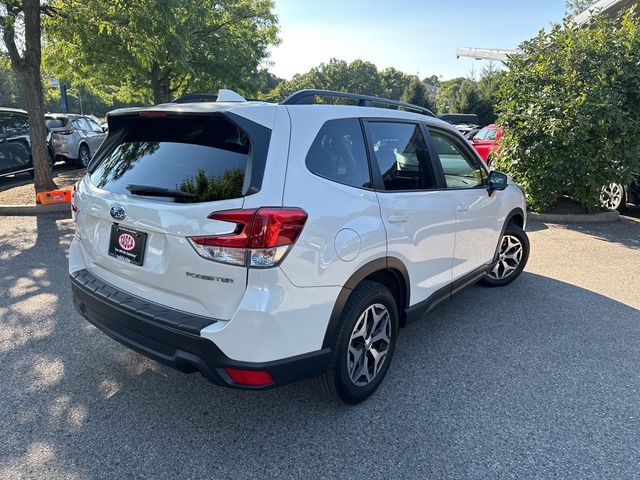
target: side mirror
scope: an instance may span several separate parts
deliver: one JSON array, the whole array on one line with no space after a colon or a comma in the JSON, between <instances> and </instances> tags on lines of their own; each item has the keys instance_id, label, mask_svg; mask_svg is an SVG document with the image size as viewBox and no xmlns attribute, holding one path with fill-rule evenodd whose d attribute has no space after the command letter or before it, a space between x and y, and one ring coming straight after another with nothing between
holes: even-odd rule
<instances>
[{"instance_id":1,"label":"side mirror","mask_svg":"<svg viewBox=\"0 0 640 480\"><path fill-rule=\"evenodd\" d=\"M496 190L502 190L506 189L508 182L508 178L506 174L499 172L494 170L490 172L488 180L488 184L487 189L490 195Z\"/></svg>"}]
</instances>

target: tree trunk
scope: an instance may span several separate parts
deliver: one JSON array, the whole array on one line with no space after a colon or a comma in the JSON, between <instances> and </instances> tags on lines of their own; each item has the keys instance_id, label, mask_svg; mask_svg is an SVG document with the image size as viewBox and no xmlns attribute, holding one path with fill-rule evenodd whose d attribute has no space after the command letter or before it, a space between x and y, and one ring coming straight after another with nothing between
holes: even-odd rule
<instances>
[{"instance_id":1,"label":"tree trunk","mask_svg":"<svg viewBox=\"0 0 640 480\"><path fill-rule=\"evenodd\" d=\"M58 188L52 178L46 141L46 134L41 76L41 33L40 10L40 0L24 0L25 37L24 69L21 76L25 89L26 95L32 156L34 165L34 183L36 192L54 190Z\"/></svg>"},{"instance_id":2,"label":"tree trunk","mask_svg":"<svg viewBox=\"0 0 640 480\"><path fill-rule=\"evenodd\" d=\"M154 62L152 66L151 75L151 80L154 104L158 104L171 102L172 98L171 99L170 80L169 72L162 72L158 64Z\"/></svg>"},{"instance_id":3,"label":"tree trunk","mask_svg":"<svg viewBox=\"0 0 640 480\"><path fill-rule=\"evenodd\" d=\"M12 67L22 82L26 94L31 150L34 168L34 184L36 193L56 189L57 187L51 176L47 146L40 67L41 67L41 45L40 0L25 0L21 9L19 4L7 12L7 17L0 17L4 42L11 61ZM24 14L25 44L24 57L20 56L15 37L15 21L21 10Z\"/></svg>"}]
</instances>

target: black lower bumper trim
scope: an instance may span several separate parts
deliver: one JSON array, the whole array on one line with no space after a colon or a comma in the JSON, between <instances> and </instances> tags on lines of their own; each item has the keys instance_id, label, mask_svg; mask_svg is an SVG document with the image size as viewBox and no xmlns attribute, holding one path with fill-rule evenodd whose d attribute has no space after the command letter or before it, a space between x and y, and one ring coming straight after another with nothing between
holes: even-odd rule
<instances>
[{"instance_id":1,"label":"black lower bumper trim","mask_svg":"<svg viewBox=\"0 0 640 480\"><path fill-rule=\"evenodd\" d=\"M260 363L239 361L228 358L212 341L183 329L176 328L134 311L118 300L131 295L103 282L85 269L71 275L74 306L92 324L117 341L140 353L164 364L186 373L198 371L208 380L219 385L237 388L257 388L234 384L224 372L223 368L231 368L269 371L275 383L264 388L290 383L322 374L328 365L330 352L329 348L297 356L269 362ZM102 284L106 286L110 295L100 295Z\"/></svg>"}]
</instances>

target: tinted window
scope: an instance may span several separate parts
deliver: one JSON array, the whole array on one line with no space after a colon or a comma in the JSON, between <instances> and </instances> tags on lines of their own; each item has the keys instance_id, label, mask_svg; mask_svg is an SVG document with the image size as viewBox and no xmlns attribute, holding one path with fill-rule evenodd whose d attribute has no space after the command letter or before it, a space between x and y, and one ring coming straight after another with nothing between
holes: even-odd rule
<instances>
[{"instance_id":1,"label":"tinted window","mask_svg":"<svg viewBox=\"0 0 640 480\"><path fill-rule=\"evenodd\" d=\"M91 130L91 129L87 121L83 118L77 118L73 120L73 123L74 127L80 130Z\"/></svg>"},{"instance_id":2,"label":"tinted window","mask_svg":"<svg viewBox=\"0 0 640 480\"><path fill-rule=\"evenodd\" d=\"M91 131L99 133L103 133L101 128L100 125L90 118L88 117L84 119L87 123L88 124Z\"/></svg>"},{"instance_id":3,"label":"tinted window","mask_svg":"<svg viewBox=\"0 0 640 480\"><path fill-rule=\"evenodd\" d=\"M306 162L307 168L315 174L340 183L357 187L370 187L370 177L366 149L359 119L340 119L326 122L320 130L307 155Z\"/></svg>"},{"instance_id":4,"label":"tinted window","mask_svg":"<svg viewBox=\"0 0 640 480\"><path fill-rule=\"evenodd\" d=\"M141 185L182 191L195 196L191 198L175 198L153 197L157 201L203 202L241 197L250 147L250 141L246 134L224 118L215 116L205 119L134 119L129 121L122 135L91 174L91 180L98 187L115 193L130 194L126 187L130 185Z\"/></svg>"},{"instance_id":5,"label":"tinted window","mask_svg":"<svg viewBox=\"0 0 640 480\"><path fill-rule=\"evenodd\" d=\"M486 172L478 159L464 152L453 138L445 134L431 130L431 137L443 169L447 188L470 188L483 187L485 184Z\"/></svg>"},{"instance_id":6,"label":"tinted window","mask_svg":"<svg viewBox=\"0 0 640 480\"><path fill-rule=\"evenodd\" d=\"M65 127L67 124L67 119L65 118L47 118L46 121L46 125L49 129Z\"/></svg>"},{"instance_id":7,"label":"tinted window","mask_svg":"<svg viewBox=\"0 0 640 480\"><path fill-rule=\"evenodd\" d=\"M0 112L0 136L5 137L9 137L21 135L28 135L28 118L24 115L13 113L4 113Z\"/></svg>"},{"instance_id":8,"label":"tinted window","mask_svg":"<svg viewBox=\"0 0 640 480\"><path fill-rule=\"evenodd\" d=\"M428 152L420 127L414 124L383 122L369 122L367 126L373 146L374 157L379 167L386 190L401 190L436 189L436 182Z\"/></svg>"}]
</instances>

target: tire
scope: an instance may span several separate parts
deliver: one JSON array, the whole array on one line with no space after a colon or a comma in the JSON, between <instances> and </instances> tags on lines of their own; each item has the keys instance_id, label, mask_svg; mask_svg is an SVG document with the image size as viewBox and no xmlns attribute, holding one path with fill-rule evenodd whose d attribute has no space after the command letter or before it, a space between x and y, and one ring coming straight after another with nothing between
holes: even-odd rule
<instances>
[{"instance_id":1,"label":"tire","mask_svg":"<svg viewBox=\"0 0 640 480\"><path fill-rule=\"evenodd\" d=\"M600 200L601 206L604 208L612 211L616 210L623 212L626 208L626 193L623 185L616 183L612 183L604 186L601 191Z\"/></svg>"},{"instance_id":2,"label":"tire","mask_svg":"<svg viewBox=\"0 0 640 480\"><path fill-rule=\"evenodd\" d=\"M328 390L334 397L348 404L358 404L373 394L383 380L391 363L397 338L399 322L396 302L391 292L384 285L370 281L364 281L352 292L345 305L337 325L336 335L328 368L325 374L318 378L318 383L324 390ZM377 368L375 357L380 359Z\"/></svg>"},{"instance_id":3,"label":"tire","mask_svg":"<svg viewBox=\"0 0 640 480\"><path fill-rule=\"evenodd\" d=\"M521 274L525 267L528 260L530 249L530 245L528 237L522 228L513 224L509 224L505 230L500 240L498 258L494 268L489 272L485 276L480 282L486 286L495 287L506 285L512 282Z\"/></svg>"},{"instance_id":4,"label":"tire","mask_svg":"<svg viewBox=\"0 0 640 480\"><path fill-rule=\"evenodd\" d=\"M79 149L78 154L78 156L76 166L80 168L86 168L88 165L91 158L90 153L88 147L84 144L82 144Z\"/></svg>"}]
</instances>

